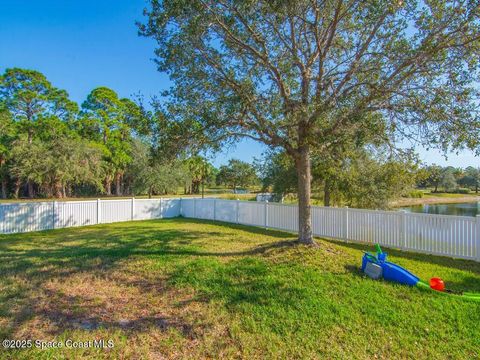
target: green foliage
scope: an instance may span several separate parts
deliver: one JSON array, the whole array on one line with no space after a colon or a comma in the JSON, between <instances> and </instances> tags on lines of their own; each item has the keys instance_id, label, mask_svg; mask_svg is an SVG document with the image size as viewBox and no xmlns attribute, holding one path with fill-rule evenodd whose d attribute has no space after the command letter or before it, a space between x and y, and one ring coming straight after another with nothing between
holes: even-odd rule
<instances>
[{"instance_id":1,"label":"green foliage","mask_svg":"<svg viewBox=\"0 0 480 360\"><path fill-rule=\"evenodd\" d=\"M213 165L208 162L206 158L196 155L191 156L183 161L183 165L186 171L187 178L186 179L186 193L191 194L199 194L201 185L210 184L214 182L216 174L216 170Z\"/></svg>"},{"instance_id":2,"label":"green foliage","mask_svg":"<svg viewBox=\"0 0 480 360\"><path fill-rule=\"evenodd\" d=\"M10 113L6 107L3 102L0 101L0 179L2 186L2 190L1 197L6 199L8 190L7 189L7 183L9 176L9 162L11 159L11 152L12 144L15 139L17 135L17 128L15 123L14 123Z\"/></svg>"},{"instance_id":3,"label":"green foliage","mask_svg":"<svg viewBox=\"0 0 480 360\"><path fill-rule=\"evenodd\" d=\"M255 169L251 164L236 159L232 159L228 161L228 165L222 165L219 169L216 179L218 185L222 184L231 187L235 192L238 187L247 187L258 184L258 178L256 174Z\"/></svg>"},{"instance_id":4,"label":"green foliage","mask_svg":"<svg viewBox=\"0 0 480 360\"><path fill-rule=\"evenodd\" d=\"M100 87L95 89L87 96L87 100L82 104L83 114L87 119L86 124L89 126L82 130L95 137L98 141L102 141L109 152L105 160L112 165L110 168L114 173L124 171L125 167L130 163L131 159L129 155L130 147L130 132L129 123L130 117L126 110L132 110L130 106L125 107L125 102L118 98L117 94L111 89L104 87Z\"/></svg>"},{"instance_id":5,"label":"green foliage","mask_svg":"<svg viewBox=\"0 0 480 360\"><path fill-rule=\"evenodd\" d=\"M424 196L424 192L420 190L412 190L408 192L405 197L412 198L423 198Z\"/></svg>"},{"instance_id":6,"label":"green foliage","mask_svg":"<svg viewBox=\"0 0 480 360\"><path fill-rule=\"evenodd\" d=\"M443 170L440 176L439 185L441 187L447 192L455 190L458 187L454 173L454 169L450 167L448 167L444 169Z\"/></svg>"},{"instance_id":7,"label":"green foliage","mask_svg":"<svg viewBox=\"0 0 480 360\"><path fill-rule=\"evenodd\" d=\"M19 140L14 143L12 150L12 158L11 173L17 178L24 181L31 181L39 184L42 192L48 197L62 197L66 195L66 187L77 185L91 185L100 190L102 189L101 180L103 173L101 158L102 154L98 146L85 140L63 137L49 141L41 141L36 139L31 143L25 140Z\"/></svg>"},{"instance_id":8,"label":"green foliage","mask_svg":"<svg viewBox=\"0 0 480 360\"><path fill-rule=\"evenodd\" d=\"M316 193L329 191L333 205L347 205L351 207L370 208L387 208L390 201L409 193L415 184L418 168L418 160L411 152L399 153L386 158L382 153L384 148L375 150L358 149L342 153L337 153L338 157L314 157L312 163L313 180L312 187ZM262 181L265 186L273 186L274 191L283 194L296 191L296 181L294 163L284 154L278 153L267 156L261 167ZM330 206L324 199L324 205Z\"/></svg>"},{"instance_id":9,"label":"green foliage","mask_svg":"<svg viewBox=\"0 0 480 360\"><path fill-rule=\"evenodd\" d=\"M267 190L271 189L274 193L282 195L297 191L297 176L295 168L291 158L287 156L284 152L273 152L265 154L267 155L261 160L257 160L256 167L260 175L263 190Z\"/></svg>"},{"instance_id":10,"label":"green foliage","mask_svg":"<svg viewBox=\"0 0 480 360\"><path fill-rule=\"evenodd\" d=\"M140 135L144 136L150 134L151 130L150 114L139 105L129 99L121 98L111 89L104 87L100 87L95 89L88 95L86 100L82 105L82 116L77 123L80 133L103 143L107 150L105 154L104 161L108 164L105 168L106 176L105 180L106 192L110 194L112 180L116 179L115 189L117 195L121 195L122 191L121 186L122 178L128 166L132 161L131 152L131 148L132 140L134 135Z\"/></svg>"},{"instance_id":11,"label":"green foliage","mask_svg":"<svg viewBox=\"0 0 480 360\"><path fill-rule=\"evenodd\" d=\"M37 71L14 68L8 68L0 78L0 99L12 115L15 121L18 122L21 131L28 134L29 141L31 141L35 133L36 122L42 119L50 118L54 117L66 122L70 122L78 111L78 107L76 103L69 100L67 91L53 87L43 74Z\"/></svg>"},{"instance_id":12,"label":"green foliage","mask_svg":"<svg viewBox=\"0 0 480 360\"><path fill-rule=\"evenodd\" d=\"M422 171L422 175L423 175L420 179L420 185L432 187L434 188L434 192L438 192L438 187L440 183L442 173L442 169L440 166L433 164L435 165L428 166L423 168Z\"/></svg>"},{"instance_id":13,"label":"green foliage","mask_svg":"<svg viewBox=\"0 0 480 360\"><path fill-rule=\"evenodd\" d=\"M462 175L458 180L458 184L462 186L466 186L471 188L475 190L476 194L477 193L480 186L480 168L475 168L470 166L466 168L464 173Z\"/></svg>"},{"instance_id":14,"label":"green foliage","mask_svg":"<svg viewBox=\"0 0 480 360\"><path fill-rule=\"evenodd\" d=\"M139 140L134 140L132 155L133 160L126 172L126 179L131 178L132 193L136 195L148 194L150 196L157 194L176 193L178 187L183 184L187 176L184 168L180 162L166 163L157 162L152 155L151 148L145 143Z\"/></svg>"},{"instance_id":15,"label":"green foliage","mask_svg":"<svg viewBox=\"0 0 480 360\"><path fill-rule=\"evenodd\" d=\"M351 207L364 208L388 208L390 201L399 197L406 193L414 186L417 167L417 160L408 153L386 158L379 154L371 154L367 152L359 154L345 162L337 174L338 183L337 192L337 197L341 199Z\"/></svg>"},{"instance_id":16,"label":"green foliage","mask_svg":"<svg viewBox=\"0 0 480 360\"><path fill-rule=\"evenodd\" d=\"M10 113L3 103L0 101L0 156L5 156L9 153L9 149L11 145L11 141L15 138L16 130L17 130Z\"/></svg>"}]
</instances>

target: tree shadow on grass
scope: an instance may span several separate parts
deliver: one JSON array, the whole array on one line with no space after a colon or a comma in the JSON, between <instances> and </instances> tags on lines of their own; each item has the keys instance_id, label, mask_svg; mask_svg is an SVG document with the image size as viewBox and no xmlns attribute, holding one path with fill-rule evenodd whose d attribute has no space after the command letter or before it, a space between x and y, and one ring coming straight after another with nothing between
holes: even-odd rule
<instances>
[{"instance_id":1,"label":"tree shadow on grass","mask_svg":"<svg viewBox=\"0 0 480 360\"><path fill-rule=\"evenodd\" d=\"M86 244L68 246L52 239L39 239L42 243L42 247L33 247L24 250L11 248L11 242L5 241L0 245L0 269L3 274L19 274L31 276L39 276L44 278L50 275L66 276L78 271L87 271L93 268L104 269L114 266L117 261L134 256L199 256L230 257L256 255L264 253L271 249L276 249L293 246L297 243L293 240L263 243L241 251L208 251L202 250L194 244L195 240L207 238L212 235L211 232L162 229L151 233L138 234L138 229L127 242L124 238L129 236L128 229L124 229L120 235L116 235L106 232L95 232L91 234L95 239L82 239ZM97 240L102 237L107 241ZM91 260L96 260L93 264Z\"/></svg>"},{"instance_id":2,"label":"tree shadow on grass","mask_svg":"<svg viewBox=\"0 0 480 360\"><path fill-rule=\"evenodd\" d=\"M195 338L194 327L181 317L175 317L159 314L155 311L145 314L145 310L138 309L136 313L130 314L124 318L117 318L115 313L103 311L106 304L99 305L95 303L92 304L89 298L78 296L70 296L49 290L44 290L49 300L48 305L35 309L35 313L43 318L49 323L55 326L49 331L50 335L57 335L67 330L73 330L78 329L92 331L99 329L121 329L127 332L142 332L147 330L152 327L165 331L170 329L174 329L181 333L184 337ZM71 311L73 304L81 304L81 306L76 306L74 312ZM143 299L141 305L146 305Z\"/></svg>"},{"instance_id":3,"label":"tree shadow on grass","mask_svg":"<svg viewBox=\"0 0 480 360\"><path fill-rule=\"evenodd\" d=\"M224 229L233 230L239 230L244 231L249 233L280 238L294 238L297 236L292 233L285 231L278 230L269 228L258 227L246 225L225 222L209 220L179 217L175 219L175 222L183 223L200 224L214 225Z\"/></svg>"},{"instance_id":4,"label":"tree shadow on grass","mask_svg":"<svg viewBox=\"0 0 480 360\"><path fill-rule=\"evenodd\" d=\"M196 289L196 296L191 301L207 302L214 301L221 301L229 310L235 310L246 304L252 305L256 307L270 307L284 310L297 305L308 297L306 287L293 285L287 276L275 276L267 261L259 258L246 257L226 263L214 263L198 261L178 266L169 276L168 283L175 286L188 286Z\"/></svg>"},{"instance_id":5,"label":"tree shadow on grass","mask_svg":"<svg viewBox=\"0 0 480 360\"><path fill-rule=\"evenodd\" d=\"M57 326L59 333L70 328L75 328L81 324L94 329L101 327L138 331L149 326L178 329L184 336L191 331L184 321L163 316L138 316L123 323L88 315L93 308L98 309L99 305L90 305L83 303L81 299L74 299L65 294L51 294L52 298L62 299L68 303L80 303L80 314L76 317L69 317L68 312L58 306L52 306L47 310L35 310L36 297L39 292L46 292L45 284L52 279L59 280L86 273L100 276L119 267L122 260L138 257L189 257L193 259L211 257L235 257L250 256L264 253L271 249L276 249L294 245L293 241L274 241L254 245L243 251L220 252L203 251L194 241L211 237L213 232L207 231L147 227L143 229L137 226L122 226L118 229L113 225L102 225L96 227L68 229L18 235L0 236L0 271L4 277L0 285L9 284L0 298L0 315L9 319L11 324L0 333L5 336L12 335L34 316L41 316ZM147 280L141 281L136 280L130 284L146 294L157 290L159 285ZM254 293L242 292L240 283L236 288L235 293L239 300L243 298L258 301ZM279 233L254 229L251 233L275 236ZM233 228L249 232L250 227L237 226ZM252 284L243 284L250 289L258 287ZM291 236L283 233L281 239ZM257 286L264 289L265 283ZM186 220L176 220L182 222L190 223ZM128 285L128 280L123 283Z\"/></svg>"}]
</instances>

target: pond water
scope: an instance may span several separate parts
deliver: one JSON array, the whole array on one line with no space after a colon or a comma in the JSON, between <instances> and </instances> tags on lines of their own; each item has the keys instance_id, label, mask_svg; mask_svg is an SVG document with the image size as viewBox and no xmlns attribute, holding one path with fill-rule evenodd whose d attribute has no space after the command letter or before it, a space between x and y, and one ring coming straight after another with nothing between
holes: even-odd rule
<instances>
[{"instance_id":1,"label":"pond water","mask_svg":"<svg viewBox=\"0 0 480 360\"><path fill-rule=\"evenodd\" d=\"M470 202L468 203L462 203L440 204L428 204L405 207L400 208L401 210L405 210L409 212L420 213L438 214L445 215L470 216L480 215L480 202Z\"/></svg>"}]
</instances>

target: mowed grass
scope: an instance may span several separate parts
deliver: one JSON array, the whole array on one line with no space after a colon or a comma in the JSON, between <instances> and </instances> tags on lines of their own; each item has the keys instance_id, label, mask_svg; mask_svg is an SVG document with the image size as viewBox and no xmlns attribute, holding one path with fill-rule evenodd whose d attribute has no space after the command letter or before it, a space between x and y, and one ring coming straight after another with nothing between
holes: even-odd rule
<instances>
[{"instance_id":1,"label":"mowed grass","mask_svg":"<svg viewBox=\"0 0 480 360\"><path fill-rule=\"evenodd\" d=\"M367 279L359 270L362 253L366 246L319 240L320 248L296 246L292 234L249 227L183 219L166 220L122 223L15 235L0 235L0 338L73 341L113 340L114 348L0 350L0 358L39 359L74 358L111 359L134 358L230 358L263 359L267 358L372 359L414 358L419 359L470 359L480 357L480 304L386 282ZM435 276L442 277L450 289L480 292L480 263L395 251L389 251L390 258L425 279Z\"/></svg>"}]
</instances>

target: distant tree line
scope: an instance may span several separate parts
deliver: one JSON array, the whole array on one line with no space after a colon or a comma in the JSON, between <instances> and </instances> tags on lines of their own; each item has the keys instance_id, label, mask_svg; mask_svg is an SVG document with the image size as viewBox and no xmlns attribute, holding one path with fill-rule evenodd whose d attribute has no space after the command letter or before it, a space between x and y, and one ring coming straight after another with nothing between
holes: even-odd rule
<instances>
[{"instance_id":1,"label":"distant tree line","mask_svg":"<svg viewBox=\"0 0 480 360\"><path fill-rule=\"evenodd\" d=\"M162 117L156 110L146 110L140 98L135 100L119 97L115 91L105 87L99 87L92 90L80 106L70 99L67 92L52 85L43 74L37 71L15 68L6 70L0 77L0 174L2 198L37 197L62 197L104 195L128 195L176 193L180 189L189 194L199 194L201 184L214 185L219 182L233 187L250 185L254 179L236 181L234 176L225 177L226 169L240 164L244 167L253 169L251 165L237 161L220 169L222 174L217 181L217 171L204 157L199 156L193 151L181 151L173 146L177 142L176 134L161 127Z\"/></svg>"},{"instance_id":2,"label":"distant tree line","mask_svg":"<svg viewBox=\"0 0 480 360\"><path fill-rule=\"evenodd\" d=\"M451 166L443 167L436 165L422 167L417 186L424 188L428 187L432 189L432 192L446 192L467 193L471 191L478 193L480 186L480 168L471 166L465 168L453 167Z\"/></svg>"}]
</instances>

